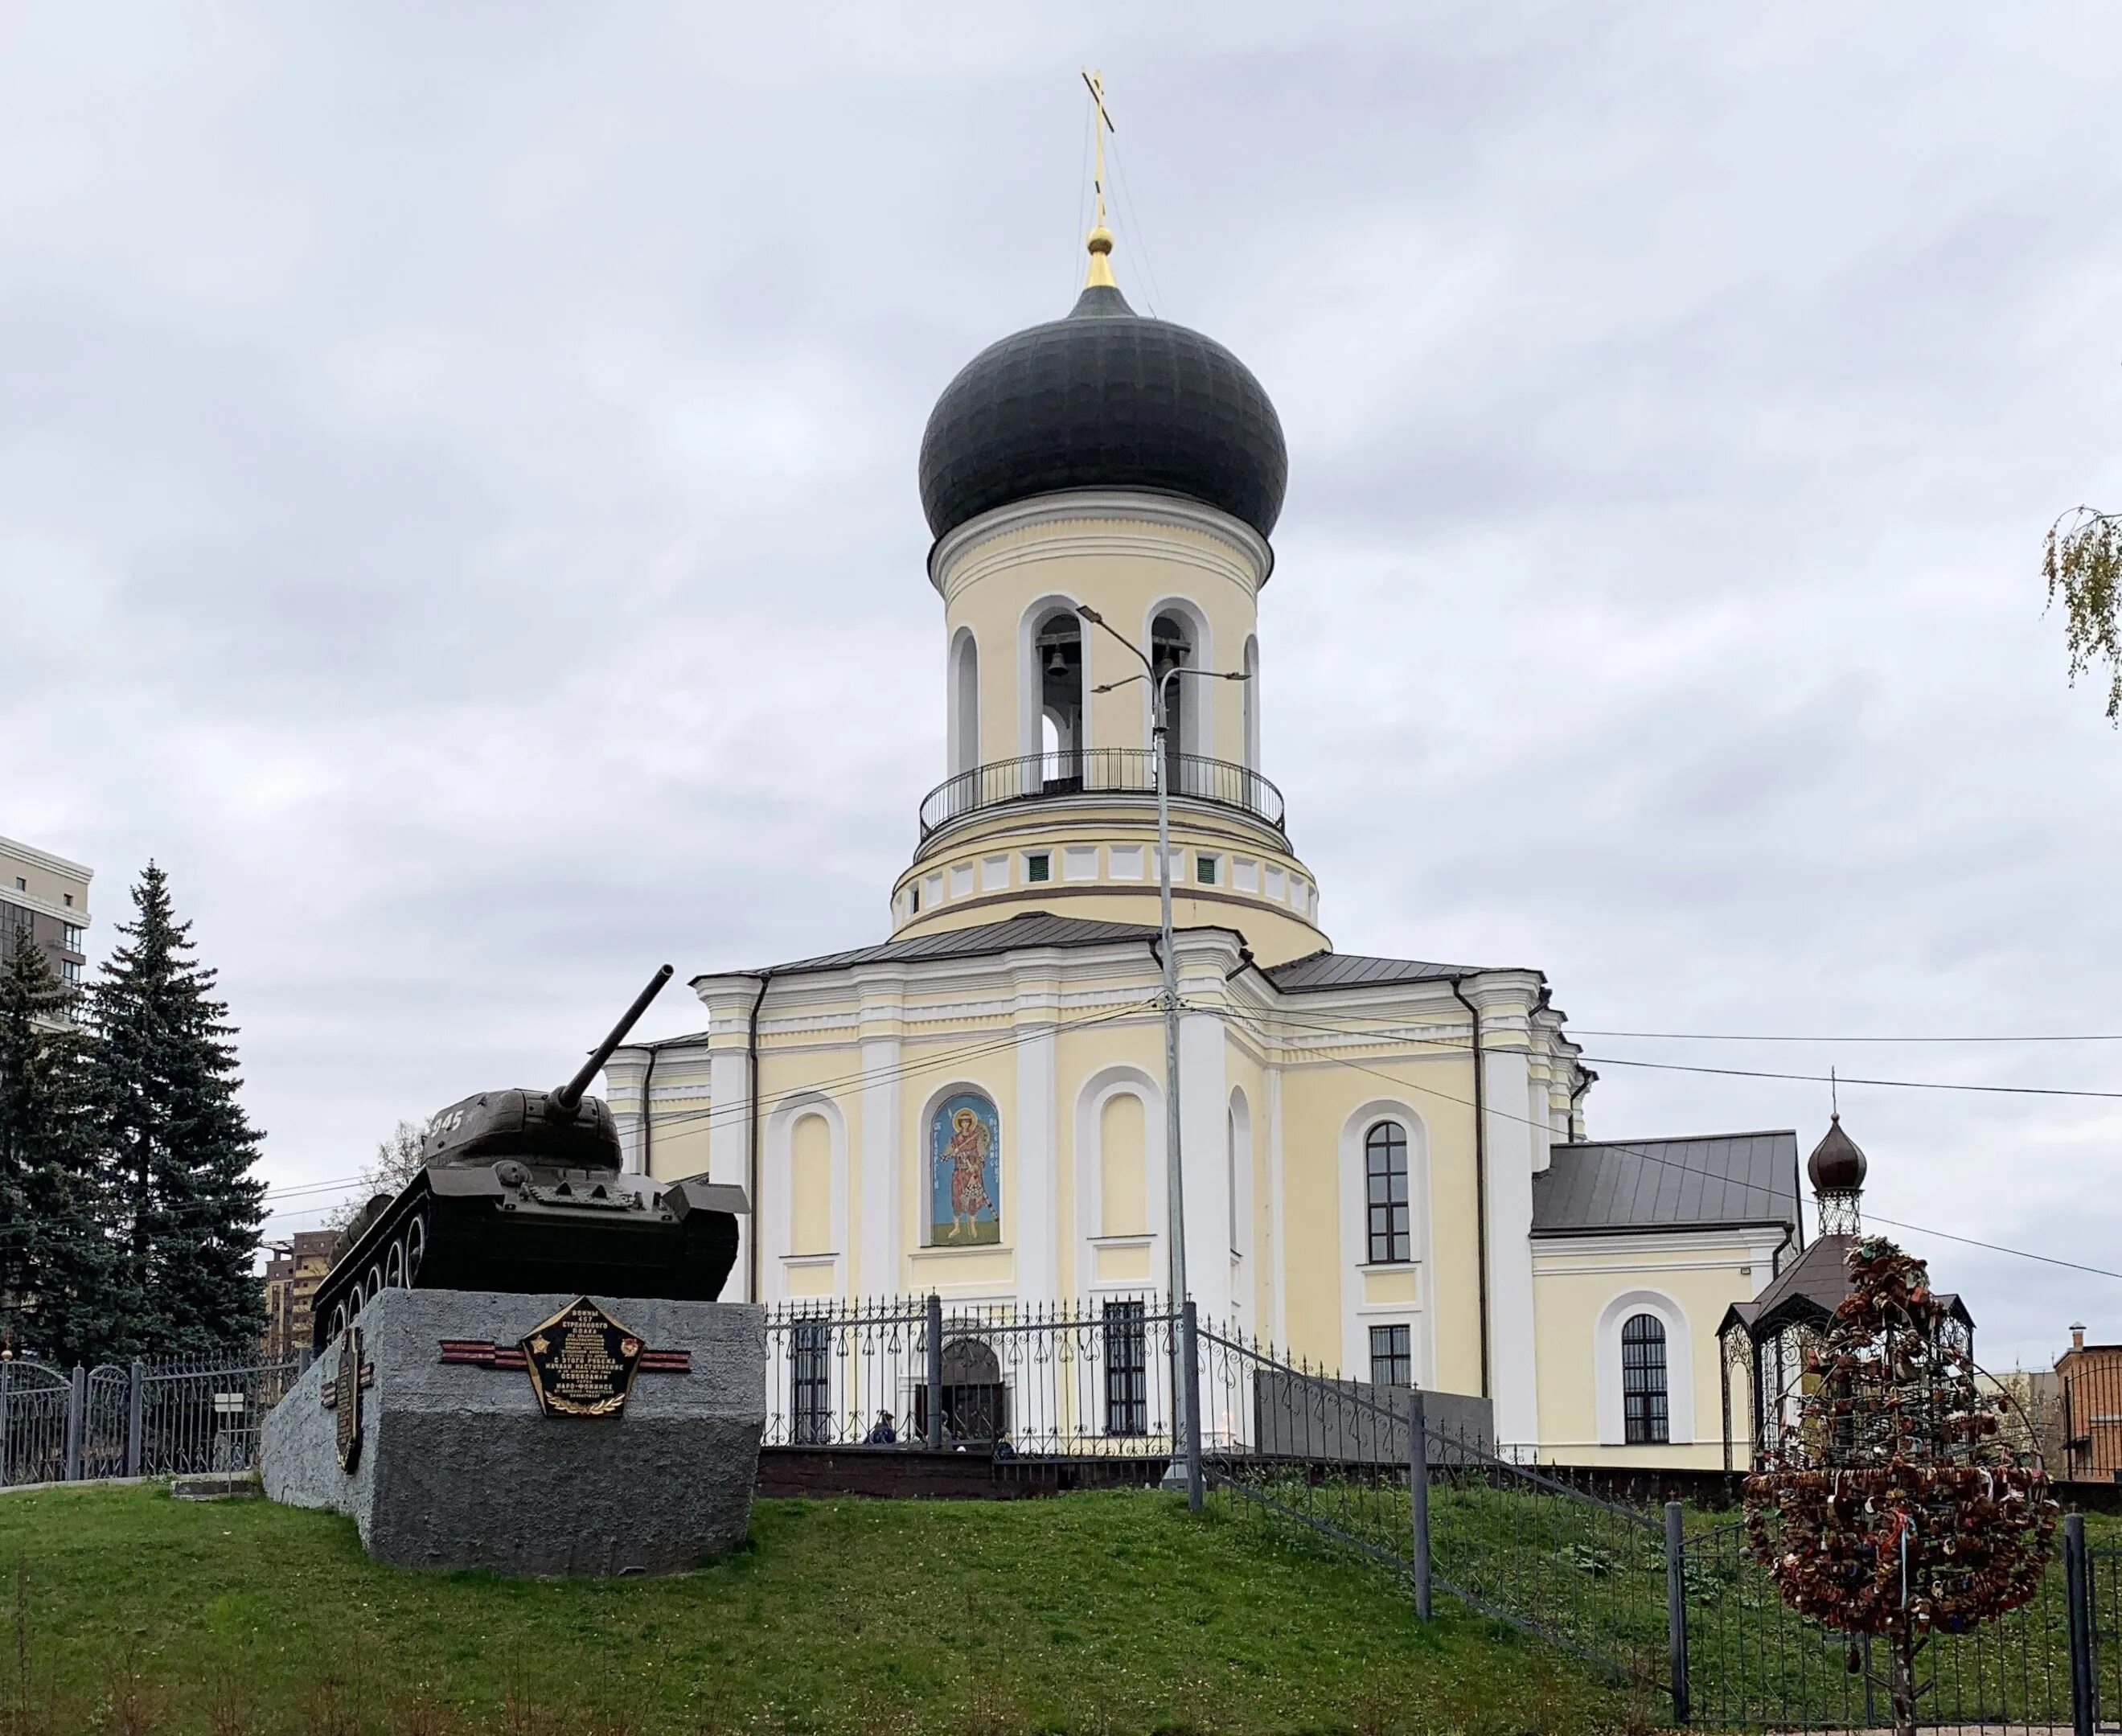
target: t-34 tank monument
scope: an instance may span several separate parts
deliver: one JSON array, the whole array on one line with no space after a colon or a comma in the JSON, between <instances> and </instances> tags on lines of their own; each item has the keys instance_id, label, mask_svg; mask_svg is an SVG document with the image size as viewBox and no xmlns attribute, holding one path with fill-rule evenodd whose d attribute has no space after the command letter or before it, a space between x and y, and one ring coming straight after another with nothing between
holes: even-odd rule
<instances>
[{"instance_id":1,"label":"t-34 tank monument","mask_svg":"<svg viewBox=\"0 0 2122 1736\"><path fill-rule=\"evenodd\" d=\"M684 1570L741 1542L747 1529L764 1409L764 1322L760 1308L717 1300L736 1258L743 1190L696 1178L664 1182L626 1172L612 1116L586 1088L672 973L665 965L571 1081L555 1090L487 1091L448 1107L428 1124L419 1172L394 1196L375 1197L343 1234L315 1300L316 1361L267 1420L261 1452L265 1492L274 1500L350 1513L371 1555L391 1563L533 1573L623 1574Z\"/></svg>"}]
</instances>

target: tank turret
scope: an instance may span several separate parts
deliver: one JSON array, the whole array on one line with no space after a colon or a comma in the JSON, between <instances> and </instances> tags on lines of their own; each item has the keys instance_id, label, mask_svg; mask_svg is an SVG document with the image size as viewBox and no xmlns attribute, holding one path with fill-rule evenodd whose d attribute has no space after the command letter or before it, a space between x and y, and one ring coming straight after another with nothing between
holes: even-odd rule
<instances>
[{"instance_id":1,"label":"tank turret","mask_svg":"<svg viewBox=\"0 0 2122 1736\"><path fill-rule=\"evenodd\" d=\"M398 1287L580 1294L716 1300L736 1259L739 1216L749 1210L743 1189L694 1178L665 1182L626 1172L615 1122L604 1101L585 1094L590 1083L673 973L665 964L571 1079L551 1091L514 1088L479 1093L440 1110L428 1124L419 1153L423 1165L396 1195L375 1196L343 1233L313 1302L314 1343L327 1345L381 1289Z\"/></svg>"}]
</instances>

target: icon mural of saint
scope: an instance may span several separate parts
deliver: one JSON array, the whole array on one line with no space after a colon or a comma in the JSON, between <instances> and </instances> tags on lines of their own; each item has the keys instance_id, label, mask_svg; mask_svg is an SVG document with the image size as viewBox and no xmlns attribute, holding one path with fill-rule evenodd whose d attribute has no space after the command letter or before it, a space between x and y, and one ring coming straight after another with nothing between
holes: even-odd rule
<instances>
[{"instance_id":1,"label":"icon mural of saint","mask_svg":"<svg viewBox=\"0 0 2122 1736\"><path fill-rule=\"evenodd\" d=\"M931 1245L941 1247L999 1243L1000 1238L999 1121L993 1103L982 1095L962 1092L948 1097L936 1111L932 1125Z\"/></svg>"}]
</instances>

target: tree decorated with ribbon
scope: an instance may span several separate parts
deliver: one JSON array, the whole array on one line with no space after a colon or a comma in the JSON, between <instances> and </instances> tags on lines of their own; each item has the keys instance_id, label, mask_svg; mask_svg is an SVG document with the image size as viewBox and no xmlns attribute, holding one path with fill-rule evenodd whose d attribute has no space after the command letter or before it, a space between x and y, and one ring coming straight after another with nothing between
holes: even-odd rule
<instances>
[{"instance_id":1,"label":"tree decorated with ribbon","mask_svg":"<svg viewBox=\"0 0 2122 1736\"><path fill-rule=\"evenodd\" d=\"M1968 1336L1930 1285L1926 1266L1884 1238L1863 1237L1849 1253L1850 1289L1807 1362L1792 1425L1745 1489L1749 1541L1788 1606L1834 1632L1883 1638L1891 1650L1892 1714L1897 1731L1914 1731L1918 1700L1917 1659L1935 1634L1957 1634L2031 1600L2045 1570L2059 1512L2029 1434L1979 1383ZM1852 1644L1851 1670L1863 1668L1862 1650Z\"/></svg>"}]
</instances>

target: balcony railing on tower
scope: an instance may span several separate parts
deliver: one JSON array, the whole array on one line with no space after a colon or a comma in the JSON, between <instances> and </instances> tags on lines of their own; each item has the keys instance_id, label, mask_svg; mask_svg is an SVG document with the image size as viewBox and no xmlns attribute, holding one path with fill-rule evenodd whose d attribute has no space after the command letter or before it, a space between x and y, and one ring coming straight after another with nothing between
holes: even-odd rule
<instances>
[{"instance_id":1,"label":"balcony railing on tower","mask_svg":"<svg viewBox=\"0 0 2122 1736\"><path fill-rule=\"evenodd\" d=\"M979 765L953 776L932 791L921 804L919 820L923 840L945 826L976 812L1017 803L1062 798L1110 795L1152 797L1156 788L1156 762L1152 751L1141 748L1091 748L1026 756ZM1273 783L1248 767L1195 755L1174 754L1166 756L1169 791L1171 799L1206 802L1246 812L1280 831L1284 825L1283 795Z\"/></svg>"}]
</instances>

